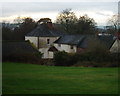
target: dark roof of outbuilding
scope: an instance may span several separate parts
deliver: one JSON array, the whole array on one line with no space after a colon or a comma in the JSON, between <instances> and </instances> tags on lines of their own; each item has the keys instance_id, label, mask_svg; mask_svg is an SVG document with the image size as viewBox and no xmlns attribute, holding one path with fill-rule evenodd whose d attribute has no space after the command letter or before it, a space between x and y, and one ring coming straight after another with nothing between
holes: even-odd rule
<instances>
[{"instance_id":1,"label":"dark roof of outbuilding","mask_svg":"<svg viewBox=\"0 0 120 96\"><path fill-rule=\"evenodd\" d=\"M93 35L84 35L85 38L80 42L78 43L77 47L83 48L87 48L88 47L88 43L93 39L95 39L95 36Z\"/></svg>"},{"instance_id":2,"label":"dark roof of outbuilding","mask_svg":"<svg viewBox=\"0 0 120 96\"><path fill-rule=\"evenodd\" d=\"M106 35L108 36L104 35L102 36L97 36L97 39L102 43L105 45L106 45L107 48L111 48L111 47L113 44L115 40L113 35Z\"/></svg>"},{"instance_id":3,"label":"dark roof of outbuilding","mask_svg":"<svg viewBox=\"0 0 120 96\"><path fill-rule=\"evenodd\" d=\"M112 35L108 36L103 36L105 35L101 36L87 35L66 35L59 38L59 39L54 42L54 43L61 44L76 45L78 47L83 48L87 48L88 46L89 41L92 40L97 40L95 41L93 42L95 42L98 40L102 43L106 45L108 49L109 48L112 46L112 45L114 41L113 36Z\"/></svg>"},{"instance_id":4,"label":"dark roof of outbuilding","mask_svg":"<svg viewBox=\"0 0 120 96\"><path fill-rule=\"evenodd\" d=\"M82 35L65 35L59 38L59 39L54 42L54 43L63 44L76 45L83 41L83 39L86 37Z\"/></svg>"},{"instance_id":5,"label":"dark roof of outbuilding","mask_svg":"<svg viewBox=\"0 0 120 96\"><path fill-rule=\"evenodd\" d=\"M4 56L8 56L12 55L10 56L17 54L29 54L30 52L30 54L34 53L38 53L39 51L31 45L31 43L27 41L3 41L2 44L2 55Z\"/></svg>"},{"instance_id":6,"label":"dark roof of outbuilding","mask_svg":"<svg viewBox=\"0 0 120 96\"><path fill-rule=\"evenodd\" d=\"M63 33L59 31L54 28L53 29L49 29L46 25L42 24L39 25L32 31L25 36L29 36L40 37L56 37L64 35Z\"/></svg>"}]
</instances>

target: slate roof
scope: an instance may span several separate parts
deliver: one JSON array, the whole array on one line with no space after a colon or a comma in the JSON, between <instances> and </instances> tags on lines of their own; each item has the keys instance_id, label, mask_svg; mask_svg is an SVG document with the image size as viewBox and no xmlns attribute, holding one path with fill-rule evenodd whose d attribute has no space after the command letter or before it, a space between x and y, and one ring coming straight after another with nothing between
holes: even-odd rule
<instances>
[{"instance_id":1,"label":"slate roof","mask_svg":"<svg viewBox=\"0 0 120 96\"><path fill-rule=\"evenodd\" d=\"M5 56L12 56L14 53L14 55L17 54L23 54L34 53L38 53L39 51L31 45L31 43L27 41L3 41L2 44L2 55Z\"/></svg>"},{"instance_id":2,"label":"slate roof","mask_svg":"<svg viewBox=\"0 0 120 96\"><path fill-rule=\"evenodd\" d=\"M40 37L56 37L64 35L63 33L53 28L54 29L49 29L46 25L40 24L42 25L39 25L32 31L25 36L29 36Z\"/></svg>"},{"instance_id":3,"label":"slate roof","mask_svg":"<svg viewBox=\"0 0 120 96\"><path fill-rule=\"evenodd\" d=\"M81 41L82 43L82 40L86 37L82 35L65 35L59 38L59 39L54 42L54 43L63 44L76 45L80 43Z\"/></svg>"},{"instance_id":4,"label":"slate roof","mask_svg":"<svg viewBox=\"0 0 120 96\"><path fill-rule=\"evenodd\" d=\"M84 35L84 40L82 40L82 41L78 43L77 47L83 48L87 48L88 46L89 41L93 39L94 37L94 39L97 38L93 35Z\"/></svg>"},{"instance_id":5,"label":"slate roof","mask_svg":"<svg viewBox=\"0 0 120 96\"><path fill-rule=\"evenodd\" d=\"M89 39L90 40L94 39L95 40L99 40L99 41L107 46L107 48L110 48L114 42L113 36L112 35L108 36L97 36L97 37L93 35L66 35L64 36L63 36L54 42L54 43L61 44L76 45L78 47L83 48L87 48L88 46Z\"/></svg>"},{"instance_id":6,"label":"slate roof","mask_svg":"<svg viewBox=\"0 0 120 96\"><path fill-rule=\"evenodd\" d=\"M106 35L108 36L104 35L102 36L97 36L97 38L99 41L105 45L106 45L106 46L109 50L113 44L115 40L113 35Z\"/></svg>"}]
</instances>

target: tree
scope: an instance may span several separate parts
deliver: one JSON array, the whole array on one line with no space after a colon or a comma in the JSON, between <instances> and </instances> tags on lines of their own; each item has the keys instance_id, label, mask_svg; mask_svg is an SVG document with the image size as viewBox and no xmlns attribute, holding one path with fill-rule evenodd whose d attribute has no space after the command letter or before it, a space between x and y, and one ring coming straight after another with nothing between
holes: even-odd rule
<instances>
[{"instance_id":1,"label":"tree","mask_svg":"<svg viewBox=\"0 0 120 96\"><path fill-rule=\"evenodd\" d=\"M96 24L93 18L89 18L87 15L81 16L78 20L74 12L71 11L71 9L66 9L64 10L59 14L57 18L56 23L59 24L61 29L67 33L74 34L91 34L92 32L92 35L95 31L95 26Z\"/></svg>"},{"instance_id":2,"label":"tree","mask_svg":"<svg viewBox=\"0 0 120 96\"><path fill-rule=\"evenodd\" d=\"M19 19L15 21L19 21L17 22L20 23L19 26L20 27L15 30L16 34L16 36L20 36L17 38L20 40L24 40L25 39L25 35L34 29L37 25L37 24L33 19L29 17L24 17L26 18L17 18Z\"/></svg>"},{"instance_id":3,"label":"tree","mask_svg":"<svg viewBox=\"0 0 120 96\"><path fill-rule=\"evenodd\" d=\"M19 18L18 16L15 20L14 18L14 23L16 24L20 24L23 23L23 18L19 16Z\"/></svg>"},{"instance_id":4,"label":"tree","mask_svg":"<svg viewBox=\"0 0 120 96\"><path fill-rule=\"evenodd\" d=\"M108 33L111 33L113 34L119 30L118 27L118 15L114 15L108 20L107 25L110 26L106 29L110 32Z\"/></svg>"},{"instance_id":5,"label":"tree","mask_svg":"<svg viewBox=\"0 0 120 96\"><path fill-rule=\"evenodd\" d=\"M13 34L14 34L12 30L10 28L3 26L2 27L2 40L13 40Z\"/></svg>"},{"instance_id":6,"label":"tree","mask_svg":"<svg viewBox=\"0 0 120 96\"><path fill-rule=\"evenodd\" d=\"M69 33L74 33L75 29L74 31L75 27L75 23L77 22L77 18L74 12L71 11L71 9L66 9L62 11L58 16L56 22L58 24L60 24L60 26L63 30L64 32Z\"/></svg>"},{"instance_id":7,"label":"tree","mask_svg":"<svg viewBox=\"0 0 120 96\"><path fill-rule=\"evenodd\" d=\"M89 18L87 15L83 15L85 16L82 16L78 19L76 29L77 27L77 33L82 34L93 34L95 31L95 26L96 24L93 18Z\"/></svg>"},{"instance_id":8,"label":"tree","mask_svg":"<svg viewBox=\"0 0 120 96\"><path fill-rule=\"evenodd\" d=\"M51 19L49 18L40 18L42 19L38 20L38 23L40 23L43 22L41 23L51 22Z\"/></svg>"}]
</instances>

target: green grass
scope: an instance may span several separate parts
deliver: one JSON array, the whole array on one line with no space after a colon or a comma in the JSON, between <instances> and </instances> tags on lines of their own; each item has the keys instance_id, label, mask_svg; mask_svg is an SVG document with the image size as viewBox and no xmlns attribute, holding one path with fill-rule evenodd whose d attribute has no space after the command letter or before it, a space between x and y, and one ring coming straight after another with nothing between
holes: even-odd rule
<instances>
[{"instance_id":1,"label":"green grass","mask_svg":"<svg viewBox=\"0 0 120 96\"><path fill-rule=\"evenodd\" d=\"M47 66L35 65L31 64L13 63L3 63L3 94L117 94L118 92L118 68L97 68L71 67L63 67Z\"/></svg>"}]
</instances>

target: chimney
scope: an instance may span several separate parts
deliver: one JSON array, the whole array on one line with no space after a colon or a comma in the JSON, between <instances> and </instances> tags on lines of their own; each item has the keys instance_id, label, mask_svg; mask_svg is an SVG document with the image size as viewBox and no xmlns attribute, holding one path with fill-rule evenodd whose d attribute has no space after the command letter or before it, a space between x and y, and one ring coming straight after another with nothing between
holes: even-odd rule
<instances>
[{"instance_id":1,"label":"chimney","mask_svg":"<svg viewBox=\"0 0 120 96\"><path fill-rule=\"evenodd\" d=\"M120 33L118 32L117 32L113 35L118 39L120 39Z\"/></svg>"},{"instance_id":2,"label":"chimney","mask_svg":"<svg viewBox=\"0 0 120 96\"><path fill-rule=\"evenodd\" d=\"M53 29L53 25L52 22L47 22L47 26L49 29Z\"/></svg>"}]
</instances>

